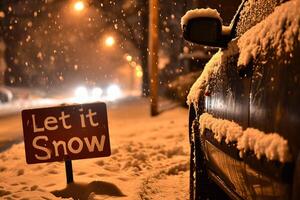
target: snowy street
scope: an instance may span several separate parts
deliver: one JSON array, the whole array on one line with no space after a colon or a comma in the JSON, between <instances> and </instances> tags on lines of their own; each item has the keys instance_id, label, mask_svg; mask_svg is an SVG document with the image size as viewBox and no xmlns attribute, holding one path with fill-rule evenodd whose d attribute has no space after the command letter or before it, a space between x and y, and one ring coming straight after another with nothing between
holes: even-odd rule
<instances>
[{"instance_id":1,"label":"snowy street","mask_svg":"<svg viewBox=\"0 0 300 200\"><path fill-rule=\"evenodd\" d=\"M9 147L10 144L15 142L22 141L23 134L22 133L21 115L17 113L10 115L8 115L0 117L0 125L1 123L0 130L0 151L2 151L6 148Z\"/></svg>"},{"instance_id":2,"label":"snowy street","mask_svg":"<svg viewBox=\"0 0 300 200\"><path fill-rule=\"evenodd\" d=\"M66 186L64 163L56 162L52 163L27 165L25 159L24 144L22 142L13 146L0 154L0 195L1 199L57 199L56 195L64 198L85 199L138 199L188 199L189 167L189 147L187 125L187 110L182 108L172 108L153 118L149 117L149 107L147 99L133 98L135 99L125 99L119 103L108 104L108 116L112 153L111 157L80 160L73 161L74 179L76 183ZM21 122L16 117L4 123L8 123L15 126ZM15 131L21 131L21 130L15 127Z\"/></svg>"},{"instance_id":3,"label":"snowy street","mask_svg":"<svg viewBox=\"0 0 300 200\"><path fill-rule=\"evenodd\" d=\"M41 107L47 107L57 105L59 101L56 99L34 98L31 98L29 99L18 99L8 103L2 104L0 104L0 152L1 152L12 145L11 144L19 142L23 140L22 126L21 115L21 110L26 109Z\"/></svg>"}]
</instances>

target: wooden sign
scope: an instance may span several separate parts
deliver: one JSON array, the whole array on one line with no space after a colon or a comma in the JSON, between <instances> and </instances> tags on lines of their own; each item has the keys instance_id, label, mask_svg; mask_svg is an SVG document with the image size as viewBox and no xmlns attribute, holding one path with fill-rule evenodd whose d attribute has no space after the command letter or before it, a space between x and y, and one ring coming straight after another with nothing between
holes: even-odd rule
<instances>
[{"instance_id":1,"label":"wooden sign","mask_svg":"<svg viewBox=\"0 0 300 200\"><path fill-rule=\"evenodd\" d=\"M62 106L56 107L25 110L22 111L22 119L26 156L26 160L28 164L48 162L70 160L89 158L110 156L111 152L110 147L107 116L107 111L105 103L92 103L90 104L86 104Z\"/></svg>"}]
</instances>

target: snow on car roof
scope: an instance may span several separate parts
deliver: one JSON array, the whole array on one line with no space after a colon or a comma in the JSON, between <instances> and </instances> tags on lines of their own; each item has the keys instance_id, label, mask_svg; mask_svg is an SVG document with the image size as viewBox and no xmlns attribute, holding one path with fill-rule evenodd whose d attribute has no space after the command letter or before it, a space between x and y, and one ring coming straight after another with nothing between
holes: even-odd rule
<instances>
[{"instance_id":1,"label":"snow on car roof","mask_svg":"<svg viewBox=\"0 0 300 200\"><path fill-rule=\"evenodd\" d=\"M222 23L222 18L221 18L219 13L216 9L206 8L207 9L200 8L202 9L197 9L189 10L181 19L181 26L182 28L184 24L185 26L189 20L194 18L201 17L207 17L216 18L220 20Z\"/></svg>"},{"instance_id":2,"label":"snow on car roof","mask_svg":"<svg viewBox=\"0 0 300 200\"><path fill-rule=\"evenodd\" d=\"M283 52L292 52L295 42L300 40L299 28L300 16L300 0L291 0L293 1L286 2L275 8L274 12L270 15L264 20L259 23L246 32L241 37L238 41L238 45L240 50L240 55L238 61L238 66L245 66L249 63L251 59L255 59L258 55L266 52L270 47L276 51L276 56L281 56Z\"/></svg>"}]
</instances>

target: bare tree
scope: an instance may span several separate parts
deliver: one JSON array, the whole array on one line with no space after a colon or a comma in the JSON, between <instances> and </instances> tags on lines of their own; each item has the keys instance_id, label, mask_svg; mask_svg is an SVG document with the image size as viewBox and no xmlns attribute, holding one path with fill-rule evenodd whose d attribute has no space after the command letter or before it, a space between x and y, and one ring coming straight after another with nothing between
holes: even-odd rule
<instances>
[{"instance_id":1,"label":"bare tree","mask_svg":"<svg viewBox=\"0 0 300 200\"><path fill-rule=\"evenodd\" d=\"M40 63L40 58L49 51L53 50L55 46L55 40L50 42L49 46L40 53L33 45L39 41L34 40L33 44L24 44L24 40L26 41L28 35L37 38L45 37L49 39L49 36L43 34L36 36L46 29L48 25L59 27L56 21L48 17L49 13L53 15L63 6L70 1L64 0L33 0L29 1L19 0L2 0L0 4L5 14L3 21L3 37L7 46L6 55L6 59L8 67L7 74L14 74L14 83L18 83L27 85L32 84L32 80L25 80L30 77L34 78L47 73ZM142 91L144 96L149 96L149 74L147 65L148 61L148 1L130 0L90 0L85 2L97 12L99 17L98 21L100 25L88 33L85 33L92 39L108 29L118 33L118 36L122 38L120 45L125 48L126 42L130 42L139 52L138 59L140 60L143 71ZM160 47L170 58L170 72L176 70L177 64L177 57L181 50L181 41L180 18L184 10L184 1L172 2L161 2L160 15L160 38L161 42ZM24 53L21 57L28 56L23 60L18 59L18 51ZM35 28L27 27L32 23L39 25ZM51 30L59 36L59 29ZM61 58L61 65L64 65L64 59ZM59 70L51 73L60 74ZM32 51L27 51L29 47ZM13 81L8 78L8 82ZM26 65L30 65L29 69ZM55 39L60 40L60 38Z\"/></svg>"},{"instance_id":2,"label":"bare tree","mask_svg":"<svg viewBox=\"0 0 300 200\"><path fill-rule=\"evenodd\" d=\"M149 73L147 65L148 63L148 20L149 16L148 7L148 1L128 0L107 0L101 1L91 0L90 4L94 6L103 17L103 19L107 26L111 26L125 41L130 41L140 53L139 58L140 59L143 72L142 91L144 96L149 96Z\"/></svg>"}]
</instances>

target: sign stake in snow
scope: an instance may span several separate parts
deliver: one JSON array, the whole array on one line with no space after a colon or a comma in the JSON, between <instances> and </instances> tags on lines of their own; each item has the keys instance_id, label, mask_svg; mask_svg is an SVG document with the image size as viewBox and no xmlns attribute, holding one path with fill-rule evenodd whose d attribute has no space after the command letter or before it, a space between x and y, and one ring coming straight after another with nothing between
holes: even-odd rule
<instances>
[{"instance_id":1,"label":"sign stake in snow","mask_svg":"<svg viewBox=\"0 0 300 200\"><path fill-rule=\"evenodd\" d=\"M73 180L73 176L72 161L70 160L66 160L65 162L66 176L67 184L75 182Z\"/></svg>"},{"instance_id":2,"label":"sign stake in snow","mask_svg":"<svg viewBox=\"0 0 300 200\"><path fill-rule=\"evenodd\" d=\"M107 116L107 111L105 103L92 103L88 104L72 105L55 107L24 110L22 112L22 118L24 138L26 158L26 162L29 164L50 162L59 161L65 161L67 179L67 183L73 182L72 165L71 160L100 157L106 157L111 155Z\"/></svg>"}]
</instances>

